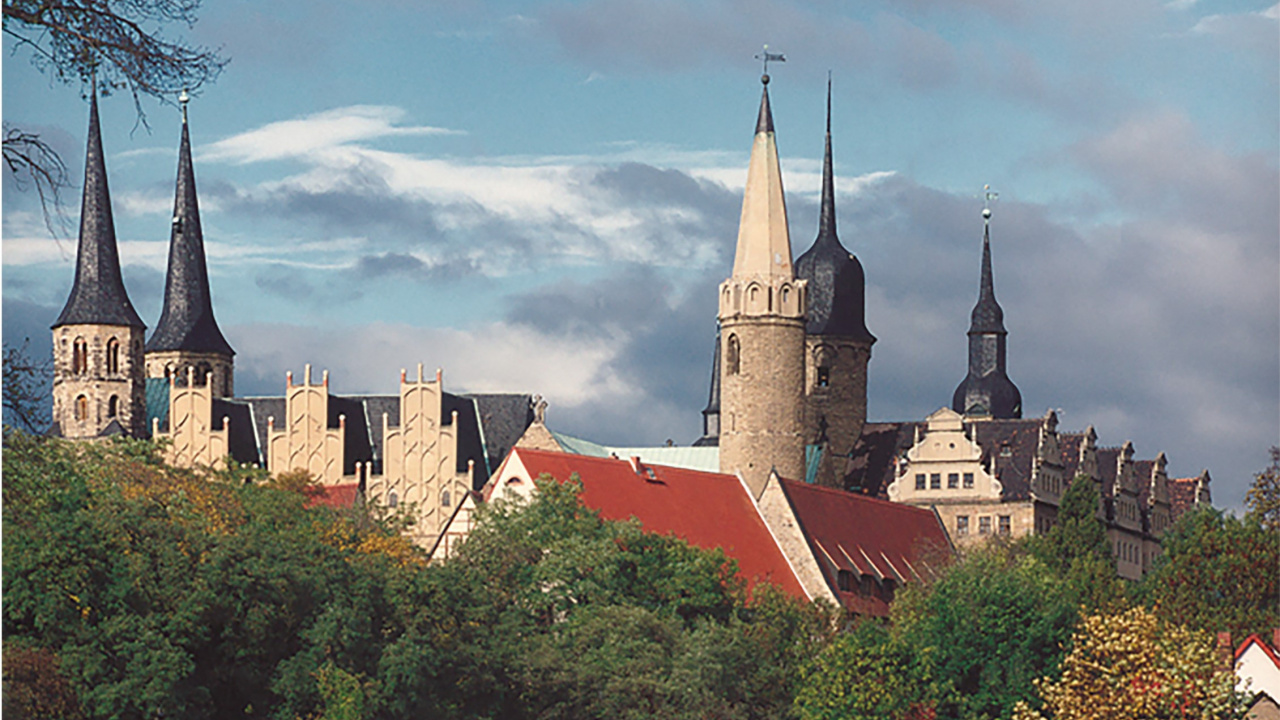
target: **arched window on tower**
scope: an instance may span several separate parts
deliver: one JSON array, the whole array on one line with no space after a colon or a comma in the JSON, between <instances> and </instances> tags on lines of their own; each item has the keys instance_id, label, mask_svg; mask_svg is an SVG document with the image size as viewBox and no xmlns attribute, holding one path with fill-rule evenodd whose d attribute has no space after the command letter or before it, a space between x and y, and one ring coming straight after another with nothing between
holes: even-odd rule
<instances>
[{"instance_id":1,"label":"arched window on tower","mask_svg":"<svg viewBox=\"0 0 1280 720\"><path fill-rule=\"evenodd\" d=\"M73 373L78 374L86 374L88 370L88 354L87 341L82 337L77 337L73 344Z\"/></svg>"},{"instance_id":2,"label":"arched window on tower","mask_svg":"<svg viewBox=\"0 0 1280 720\"><path fill-rule=\"evenodd\" d=\"M77 421L84 421L88 419L89 415L89 407L87 395L80 395L75 399L74 412L74 416Z\"/></svg>"},{"instance_id":3,"label":"arched window on tower","mask_svg":"<svg viewBox=\"0 0 1280 720\"><path fill-rule=\"evenodd\" d=\"M107 353L106 357L107 365L107 371L110 375L119 373L119 356L120 344L118 340L113 337L107 342Z\"/></svg>"},{"instance_id":4,"label":"arched window on tower","mask_svg":"<svg viewBox=\"0 0 1280 720\"><path fill-rule=\"evenodd\" d=\"M451 495L448 490L444 490L441 495L441 507L450 507L451 503Z\"/></svg>"},{"instance_id":5,"label":"arched window on tower","mask_svg":"<svg viewBox=\"0 0 1280 720\"><path fill-rule=\"evenodd\" d=\"M118 410L118 396L112 395L109 399L108 406L108 410L107 414L110 419L116 417Z\"/></svg>"},{"instance_id":6,"label":"arched window on tower","mask_svg":"<svg viewBox=\"0 0 1280 720\"><path fill-rule=\"evenodd\" d=\"M206 362L202 362L196 365L194 384L195 386L200 387L205 386L209 375L212 371L212 368L210 364Z\"/></svg>"},{"instance_id":7,"label":"arched window on tower","mask_svg":"<svg viewBox=\"0 0 1280 720\"><path fill-rule=\"evenodd\" d=\"M737 375L740 371L740 344L739 340L735 334L731 334L727 340L726 357L726 372L730 375Z\"/></svg>"}]
</instances>

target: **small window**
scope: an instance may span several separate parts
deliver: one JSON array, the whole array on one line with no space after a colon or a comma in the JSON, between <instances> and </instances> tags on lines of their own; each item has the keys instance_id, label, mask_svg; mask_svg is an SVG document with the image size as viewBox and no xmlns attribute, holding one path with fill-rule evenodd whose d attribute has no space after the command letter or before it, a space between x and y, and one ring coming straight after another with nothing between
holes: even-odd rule
<instances>
[{"instance_id":1,"label":"small window","mask_svg":"<svg viewBox=\"0 0 1280 720\"><path fill-rule=\"evenodd\" d=\"M729 375L737 375L740 371L740 342L735 333L728 337L726 352L726 373Z\"/></svg>"},{"instance_id":2,"label":"small window","mask_svg":"<svg viewBox=\"0 0 1280 720\"><path fill-rule=\"evenodd\" d=\"M926 489L926 475L921 473L915 475L915 488L918 490L922 490Z\"/></svg>"},{"instance_id":3,"label":"small window","mask_svg":"<svg viewBox=\"0 0 1280 720\"><path fill-rule=\"evenodd\" d=\"M441 493L441 507L449 507L451 504L451 498L450 493L447 489Z\"/></svg>"},{"instance_id":4,"label":"small window","mask_svg":"<svg viewBox=\"0 0 1280 720\"><path fill-rule=\"evenodd\" d=\"M108 405L108 410L107 414L110 419L116 417L118 410L118 396L113 395L109 398Z\"/></svg>"},{"instance_id":5,"label":"small window","mask_svg":"<svg viewBox=\"0 0 1280 720\"><path fill-rule=\"evenodd\" d=\"M74 411L74 416L77 421L84 421L88 419L89 415L89 408L87 396L83 395L79 395L75 400Z\"/></svg>"},{"instance_id":6,"label":"small window","mask_svg":"<svg viewBox=\"0 0 1280 720\"><path fill-rule=\"evenodd\" d=\"M972 489L974 486L974 473L963 473L963 487L967 489Z\"/></svg>"},{"instance_id":7,"label":"small window","mask_svg":"<svg viewBox=\"0 0 1280 720\"><path fill-rule=\"evenodd\" d=\"M394 490L389 493L388 499L388 503L389 507L394 508L398 506L398 495Z\"/></svg>"},{"instance_id":8,"label":"small window","mask_svg":"<svg viewBox=\"0 0 1280 720\"><path fill-rule=\"evenodd\" d=\"M1003 445L1000 449L1000 457L1007 458L1012 457L1013 452L1011 445Z\"/></svg>"},{"instance_id":9,"label":"small window","mask_svg":"<svg viewBox=\"0 0 1280 720\"><path fill-rule=\"evenodd\" d=\"M991 516L981 516L979 519L979 534L983 535L987 535L991 534L992 527L991 526Z\"/></svg>"},{"instance_id":10,"label":"small window","mask_svg":"<svg viewBox=\"0 0 1280 720\"><path fill-rule=\"evenodd\" d=\"M853 573L846 570L838 570L838 587L840 591L847 592L852 592L854 589Z\"/></svg>"},{"instance_id":11,"label":"small window","mask_svg":"<svg viewBox=\"0 0 1280 720\"><path fill-rule=\"evenodd\" d=\"M860 586L859 590L861 595L870 596L874 593L874 578L868 574L862 574L860 577Z\"/></svg>"},{"instance_id":12,"label":"small window","mask_svg":"<svg viewBox=\"0 0 1280 720\"><path fill-rule=\"evenodd\" d=\"M941 473L932 473L930 476L930 489L941 489Z\"/></svg>"},{"instance_id":13,"label":"small window","mask_svg":"<svg viewBox=\"0 0 1280 720\"><path fill-rule=\"evenodd\" d=\"M76 374L86 374L88 370L88 354L87 341L83 338L76 338L73 344L73 372Z\"/></svg>"},{"instance_id":14,"label":"small window","mask_svg":"<svg viewBox=\"0 0 1280 720\"><path fill-rule=\"evenodd\" d=\"M950 489L956 489L959 487L960 477L959 473L948 473L947 486Z\"/></svg>"},{"instance_id":15,"label":"small window","mask_svg":"<svg viewBox=\"0 0 1280 720\"><path fill-rule=\"evenodd\" d=\"M830 383L830 368L826 367L819 367L817 370L817 387L829 387Z\"/></svg>"},{"instance_id":16,"label":"small window","mask_svg":"<svg viewBox=\"0 0 1280 720\"><path fill-rule=\"evenodd\" d=\"M1007 515L1001 515L998 519L998 533L1001 535L1009 535L1011 532L1011 516Z\"/></svg>"},{"instance_id":17,"label":"small window","mask_svg":"<svg viewBox=\"0 0 1280 720\"><path fill-rule=\"evenodd\" d=\"M119 342L116 338L112 338L108 341L107 348L107 372L111 374L115 374L119 373Z\"/></svg>"},{"instance_id":18,"label":"small window","mask_svg":"<svg viewBox=\"0 0 1280 720\"><path fill-rule=\"evenodd\" d=\"M956 517L956 528L957 536L967 536L969 533L969 517L966 515L961 515Z\"/></svg>"}]
</instances>

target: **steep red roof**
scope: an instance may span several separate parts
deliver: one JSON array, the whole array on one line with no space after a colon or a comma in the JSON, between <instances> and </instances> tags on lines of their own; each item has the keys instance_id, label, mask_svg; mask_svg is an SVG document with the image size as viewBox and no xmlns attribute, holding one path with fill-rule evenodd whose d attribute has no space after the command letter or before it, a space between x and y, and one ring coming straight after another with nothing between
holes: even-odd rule
<instances>
[{"instance_id":1,"label":"steep red roof","mask_svg":"<svg viewBox=\"0 0 1280 720\"><path fill-rule=\"evenodd\" d=\"M583 502L587 507L598 510L606 520L623 520L635 517L646 531L661 534L672 534L700 548L720 548L738 563L740 576L752 587L759 582L770 582L796 597L807 598L805 592L742 483L736 476L648 464L638 465L639 473L629 461L519 448L514 448L511 455L517 456L533 480L545 473L562 482L576 472L583 484Z\"/></svg>"},{"instance_id":2,"label":"steep red roof","mask_svg":"<svg viewBox=\"0 0 1280 720\"><path fill-rule=\"evenodd\" d=\"M1251 634L1246 639L1235 651L1234 656L1235 661L1239 661L1241 657L1250 646L1256 644L1264 653L1269 660L1278 668L1280 668L1280 656L1278 656L1276 650L1271 647L1256 634ZM1276 639L1280 640L1280 628L1275 633Z\"/></svg>"},{"instance_id":3,"label":"steep red roof","mask_svg":"<svg viewBox=\"0 0 1280 720\"><path fill-rule=\"evenodd\" d=\"M336 485L318 485L313 491L309 491L309 498L307 503L308 507L321 506L339 508L353 507L359 488L358 483Z\"/></svg>"},{"instance_id":4,"label":"steep red roof","mask_svg":"<svg viewBox=\"0 0 1280 720\"><path fill-rule=\"evenodd\" d=\"M1197 485L1202 477L1191 477L1187 478L1169 478L1167 484L1171 509L1171 520L1175 521L1183 514L1195 506Z\"/></svg>"},{"instance_id":5,"label":"steep red roof","mask_svg":"<svg viewBox=\"0 0 1280 720\"><path fill-rule=\"evenodd\" d=\"M894 587L932 577L940 564L948 561L954 552L942 524L933 511L830 488L784 480L782 484L805 534L831 588L836 591L845 607L857 614L887 616L889 596L885 593L861 594L854 588L847 592L839 589L838 570L852 571L855 582L863 575L872 575L880 584Z\"/></svg>"}]
</instances>

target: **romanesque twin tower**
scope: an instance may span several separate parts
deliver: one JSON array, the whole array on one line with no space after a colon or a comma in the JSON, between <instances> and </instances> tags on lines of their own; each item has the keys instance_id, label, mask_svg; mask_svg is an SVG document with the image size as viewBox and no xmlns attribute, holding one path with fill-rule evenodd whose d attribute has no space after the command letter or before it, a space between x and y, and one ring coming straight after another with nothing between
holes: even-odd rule
<instances>
[{"instance_id":1,"label":"romanesque twin tower","mask_svg":"<svg viewBox=\"0 0 1280 720\"><path fill-rule=\"evenodd\" d=\"M816 467L817 479L827 485L838 482L831 458L847 455L860 435L866 416L867 367L874 338L865 326L865 280L860 262L842 246L836 234L830 126L830 87L819 232L815 243L793 265L783 187L765 74L764 87L749 165L732 276L719 286L719 337L705 432L717 431L721 472L739 473L758 496L772 470L787 479L806 479L808 446L814 446L827 459Z\"/></svg>"},{"instance_id":2,"label":"romanesque twin tower","mask_svg":"<svg viewBox=\"0 0 1280 720\"><path fill-rule=\"evenodd\" d=\"M91 92L86 164L75 279L66 305L52 327L54 351L53 432L74 440L119 434L147 437L146 378L173 379L177 385L210 383L215 397L230 397L233 392L233 351L217 326L212 309L189 138L185 93L182 99L183 119L164 305L158 327L144 346L145 325L129 301L122 279L103 152L95 87Z\"/></svg>"}]
</instances>

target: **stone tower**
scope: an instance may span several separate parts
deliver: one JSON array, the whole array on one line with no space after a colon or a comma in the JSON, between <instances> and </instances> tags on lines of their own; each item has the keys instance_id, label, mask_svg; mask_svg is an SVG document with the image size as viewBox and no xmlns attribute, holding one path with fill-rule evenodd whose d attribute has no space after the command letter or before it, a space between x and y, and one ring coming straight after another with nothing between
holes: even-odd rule
<instances>
[{"instance_id":1,"label":"stone tower","mask_svg":"<svg viewBox=\"0 0 1280 720\"><path fill-rule=\"evenodd\" d=\"M191 368L196 386L211 382L213 397L229 397L233 395L233 350L217 326L212 308L192 158L187 117L187 99L185 93L182 98L182 126L164 305L158 325L146 345L146 378L175 378L176 385L185 386Z\"/></svg>"},{"instance_id":2,"label":"stone tower","mask_svg":"<svg viewBox=\"0 0 1280 720\"><path fill-rule=\"evenodd\" d=\"M719 288L720 354L720 469L726 473L740 473L757 497L774 467L782 477L803 480L805 468L805 444L803 436L805 281L794 278L785 201L767 88L769 78L766 74L744 195L733 273Z\"/></svg>"},{"instance_id":3,"label":"stone tower","mask_svg":"<svg viewBox=\"0 0 1280 720\"><path fill-rule=\"evenodd\" d=\"M825 445L824 462L819 466L818 482L825 485L838 485L832 458L849 453L860 436L867 412L867 372L872 346L876 340L865 325L865 281L863 269L857 258L846 249L837 238L831 136L831 90L829 81L821 206L818 234L814 244L796 260L796 275L807 283L808 308L806 329L804 438L807 443Z\"/></svg>"},{"instance_id":4,"label":"stone tower","mask_svg":"<svg viewBox=\"0 0 1280 720\"><path fill-rule=\"evenodd\" d=\"M1003 324L1003 312L995 297L993 280L989 231L990 209L984 209L984 234L979 298L972 312L970 328L968 332L968 374L954 392L952 409L967 416L984 417L999 419L1022 418L1022 407L1020 392L1006 374L1006 346L1007 332Z\"/></svg>"},{"instance_id":5,"label":"stone tower","mask_svg":"<svg viewBox=\"0 0 1280 720\"><path fill-rule=\"evenodd\" d=\"M91 91L90 112L75 280L66 304L52 328L54 353L53 409L54 432L68 438L81 439L117 434L144 437L146 432L143 345L145 326L130 302L122 280L101 137L95 84Z\"/></svg>"}]
</instances>

